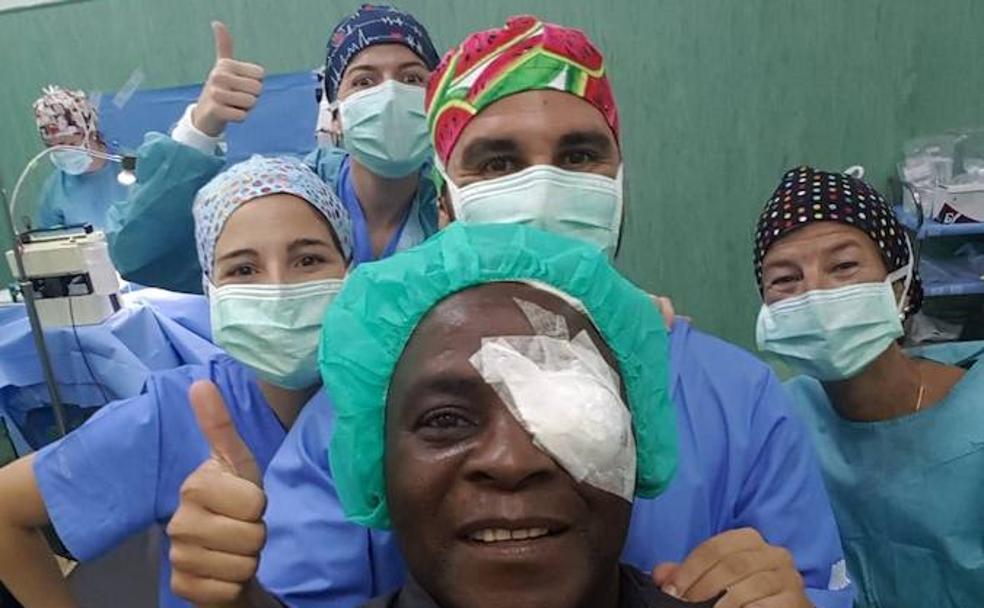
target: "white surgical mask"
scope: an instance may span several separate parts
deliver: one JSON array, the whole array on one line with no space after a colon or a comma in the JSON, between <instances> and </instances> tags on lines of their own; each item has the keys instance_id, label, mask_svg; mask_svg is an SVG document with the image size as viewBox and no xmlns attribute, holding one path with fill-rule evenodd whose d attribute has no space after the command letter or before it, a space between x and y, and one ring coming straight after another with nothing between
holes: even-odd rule
<instances>
[{"instance_id":1,"label":"white surgical mask","mask_svg":"<svg viewBox=\"0 0 984 608\"><path fill-rule=\"evenodd\" d=\"M79 175L85 173L92 166L93 159L88 153L82 150L68 149L59 149L51 152L50 157L52 162L58 169L67 174L72 175Z\"/></svg>"},{"instance_id":2,"label":"white surgical mask","mask_svg":"<svg viewBox=\"0 0 984 608\"><path fill-rule=\"evenodd\" d=\"M549 165L536 165L512 174L459 187L450 180L439 164L438 169L444 179L456 220L468 223L508 223L525 224L591 243L613 258L618 243L623 210L623 169L619 167L616 178L585 172L570 171Z\"/></svg>"},{"instance_id":3,"label":"white surgical mask","mask_svg":"<svg viewBox=\"0 0 984 608\"><path fill-rule=\"evenodd\" d=\"M214 341L231 356L254 370L260 378L274 385L293 390L311 387L318 383L317 352L322 321L327 308L342 287L345 279L326 279L296 284L235 284L218 287L209 284L211 323Z\"/></svg>"},{"instance_id":4,"label":"white surgical mask","mask_svg":"<svg viewBox=\"0 0 984 608\"><path fill-rule=\"evenodd\" d=\"M797 371L823 381L845 380L858 375L904 333L901 322L906 306L908 289L912 278L911 264L889 275L884 282L858 284L832 289L811 291L761 308L757 321L756 338L759 349L774 354ZM897 304L892 284L904 274L906 278L903 295Z\"/></svg>"},{"instance_id":5,"label":"white surgical mask","mask_svg":"<svg viewBox=\"0 0 984 608\"><path fill-rule=\"evenodd\" d=\"M403 177L417 171L426 161L431 152L424 101L425 91L423 87L409 85L392 80L385 80L382 84L353 94L338 103L342 128L342 146L357 160L375 174L389 178Z\"/></svg>"}]
</instances>

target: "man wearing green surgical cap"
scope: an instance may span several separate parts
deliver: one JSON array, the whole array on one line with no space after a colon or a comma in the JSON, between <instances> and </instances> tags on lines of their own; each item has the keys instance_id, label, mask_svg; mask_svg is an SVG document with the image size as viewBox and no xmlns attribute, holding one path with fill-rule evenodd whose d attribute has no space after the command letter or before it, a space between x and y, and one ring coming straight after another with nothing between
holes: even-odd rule
<instances>
[{"instance_id":1,"label":"man wearing green surgical cap","mask_svg":"<svg viewBox=\"0 0 984 608\"><path fill-rule=\"evenodd\" d=\"M382 523L388 515L411 574L406 587L366 604L372 608L535 606L539 608L673 608L692 605L663 594L640 570L619 563L634 494L652 496L666 486L675 458L672 413L666 400L665 333L646 295L564 238L517 226L459 226L449 229L434 243L356 275L352 296L328 313L322 353L324 377L348 405L339 408L331 453L341 501L349 514L370 524ZM429 275L444 275L447 264L456 280L428 283ZM347 357L339 346L354 340L363 347ZM392 332L383 318L409 318ZM534 251L550 255L550 266L536 264ZM407 277L425 289L400 289Z\"/></svg>"}]
</instances>

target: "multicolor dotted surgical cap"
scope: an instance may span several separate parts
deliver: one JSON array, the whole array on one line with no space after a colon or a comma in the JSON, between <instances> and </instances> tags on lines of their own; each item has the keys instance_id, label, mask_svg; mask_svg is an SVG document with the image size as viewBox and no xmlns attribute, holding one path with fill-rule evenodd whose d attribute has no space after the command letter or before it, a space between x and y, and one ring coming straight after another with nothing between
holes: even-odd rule
<instances>
[{"instance_id":1,"label":"multicolor dotted surgical cap","mask_svg":"<svg viewBox=\"0 0 984 608\"><path fill-rule=\"evenodd\" d=\"M42 139L46 145L52 145L53 140L63 136L82 135L86 136L98 133L98 122L97 111L83 91L66 89L56 85L49 85L43 88L42 95L33 104L36 124Z\"/></svg>"},{"instance_id":2,"label":"multicolor dotted surgical cap","mask_svg":"<svg viewBox=\"0 0 984 608\"><path fill-rule=\"evenodd\" d=\"M820 171L808 166L801 166L787 172L766 205L758 221L755 244L754 265L759 291L763 294L762 265L766 254L772 245L794 231L817 222L837 222L857 228L869 236L879 248L889 273L901 269L910 263L911 252L904 229L882 195L863 181L845 174ZM923 296L921 281L915 268L909 290L905 315L914 314L920 308Z\"/></svg>"},{"instance_id":3,"label":"multicolor dotted surgical cap","mask_svg":"<svg viewBox=\"0 0 984 608\"><path fill-rule=\"evenodd\" d=\"M498 100L517 93L534 90L556 90L572 94L595 106L605 119L618 141L619 137L618 110L608 78L603 56L582 31L544 22L535 16L511 16L504 27L471 34L458 46L447 53L429 82L425 103L433 146L439 159L446 165L461 134L473 117Z\"/></svg>"},{"instance_id":4,"label":"multicolor dotted surgical cap","mask_svg":"<svg viewBox=\"0 0 984 608\"><path fill-rule=\"evenodd\" d=\"M193 206L197 249L200 263L207 281L211 277L216 243L227 220L241 205L258 198L276 194L290 194L302 199L310 204L327 220L335 235L342 254L347 261L351 258L352 246L352 234L351 221L348 211L328 185L301 160L288 157L267 157L256 155L233 166L218 175L198 191Z\"/></svg>"},{"instance_id":5,"label":"multicolor dotted surgical cap","mask_svg":"<svg viewBox=\"0 0 984 608\"><path fill-rule=\"evenodd\" d=\"M325 69L324 89L329 102L334 102L344 73L352 59L361 51L372 46L382 44L400 44L410 49L423 61L428 70L433 70L440 59L425 27L411 15L390 6L364 4L354 13L344 18L334 29L328 42Z\"/></svg>"}]
</instances>

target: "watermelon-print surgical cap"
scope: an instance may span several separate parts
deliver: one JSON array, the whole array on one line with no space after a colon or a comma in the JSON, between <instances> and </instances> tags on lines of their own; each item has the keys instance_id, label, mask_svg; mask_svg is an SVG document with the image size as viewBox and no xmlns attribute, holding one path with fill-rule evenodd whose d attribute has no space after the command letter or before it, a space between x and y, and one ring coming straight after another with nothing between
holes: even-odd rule
<instances>
[{"instance_id":1,"label":"watermelon-print surgical cap","mask_svg":"<svg viewBox=\"0 0 984 608\"><path fill-rule=\"evenodd\" d=\"M446 164L459 137L471 118L496 101L513 94L533 90L558 90L578 96L595 106L603 115L617 140L619 135L618 111L607 75L603 56L582 31L545 22L534 16L517 16L509 19L504 27L472 34L446 54L429 82L425 102L434 149L441 162Z\"/></svg>"}]
</instances>

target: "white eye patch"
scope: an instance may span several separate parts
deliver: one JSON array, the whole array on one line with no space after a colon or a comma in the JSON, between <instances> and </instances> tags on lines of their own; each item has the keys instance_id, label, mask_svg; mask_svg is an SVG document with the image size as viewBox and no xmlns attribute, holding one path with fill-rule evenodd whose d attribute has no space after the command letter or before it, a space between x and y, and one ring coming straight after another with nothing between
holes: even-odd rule
<instances>
[{"instance_id":1,"label":"white eye patch","mask_svg":"<svg viewBox=\"0 0 984 608\"><path fill-rule=\"evenodd\" d=\"M571 340L565 318L530 302L514 299L529 321L536 335L487 337L482 339L482 345L469 361L507 406L514 417L532 436L535 445L549 455L575 479L631 501L634 493L636 472L636 454L631 415L621 397L619 376L606 362L586 332L582 331Z\"/></svg>"}]
</instances>

